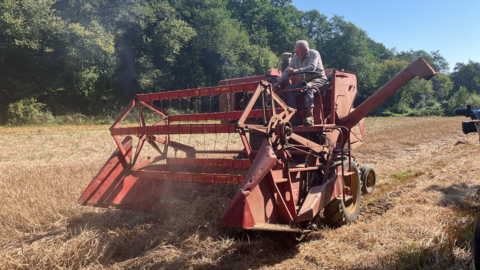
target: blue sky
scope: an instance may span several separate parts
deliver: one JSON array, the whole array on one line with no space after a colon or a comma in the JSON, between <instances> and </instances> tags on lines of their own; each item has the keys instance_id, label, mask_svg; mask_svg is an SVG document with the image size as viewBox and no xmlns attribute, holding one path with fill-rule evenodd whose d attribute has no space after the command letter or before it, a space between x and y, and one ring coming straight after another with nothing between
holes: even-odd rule
<instances>
[{"instance_id":1,"label":"blue sky","mask_svg":"<svg viewBox=\"0 0 480 270\"><path fill-rule=\"evenodd\" d=\"M449 63L451 71L457 62L467 63L469 59L476 62L480 62L480 0L457 1L407 0L400 1L378 0L351 1L353 0L332 1L293 0L293 4L300 10L308 10L315 9L331 18L334 14L344 16L345 20L353 23L358 27L366 31L369 36L377 42L382 43L389 49L396 47L397 51L416 50L434 51L438 50Z\"/></svg>"}]
</instances>

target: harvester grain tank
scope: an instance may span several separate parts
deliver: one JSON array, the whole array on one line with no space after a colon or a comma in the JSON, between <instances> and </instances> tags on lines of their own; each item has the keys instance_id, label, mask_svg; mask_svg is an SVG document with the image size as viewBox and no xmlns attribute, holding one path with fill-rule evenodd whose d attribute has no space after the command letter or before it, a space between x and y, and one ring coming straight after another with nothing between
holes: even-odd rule
<instances>
[{"instance_id":1,"label":"harvester grain tank","mask_svg":"<svg viewBox=\"0 0 480 270\"><path fill-rule=\"evenodd\" d=\"M330 225L337 226L354 221L358 216L362 193L372 193L375 183L375 173L372 167L359 166L350 153L364 142L364 117L386 99L415 77L428 79L437 74L424 58L420 57L413 62L354 110L353 105L357 90L357 74L333 69L325 71L329 80L325 87L315 97L314 126L293 126L290 120L297 115L303 116L302 101L298 110L288 107L281 97L286 91L302 92L302 89L276 91L270 83L282 73L272 69L267 75L221 81L219 86L137 95L130 103L110 129L111 134L118 147L78 200L81 205L138 210L151 210L162 196L168 197L177 189L189 188L207 190L230 184L239 187L223 217L224 226L245 229L285 231L304 231L314 227L318 219ZM155 105L152 101L186 98L196 98L214 95L227 97L226 108L216 113L169 115ZM244 149L230 150L198 150L193 146L173 141L171 134L215 134L219 133L236 133L241 139ZM139 113L139 125L134 127L119 127L127 114L136 107ZM145 142L158 151L159 155L137 164L137 160ZM146 125L142 110L146 108L162 116L162 120L152 125ZM248 133L261 135L262 140L260 146L252 147ZM139 137L138 144L133 154L131 134ZM169 149L184 152L184 157L169 155ZM215 155L220 158L196 158L204 154ZM233 158L233 154L244 155L244 159Z\"/></svg>"}]
</instances>

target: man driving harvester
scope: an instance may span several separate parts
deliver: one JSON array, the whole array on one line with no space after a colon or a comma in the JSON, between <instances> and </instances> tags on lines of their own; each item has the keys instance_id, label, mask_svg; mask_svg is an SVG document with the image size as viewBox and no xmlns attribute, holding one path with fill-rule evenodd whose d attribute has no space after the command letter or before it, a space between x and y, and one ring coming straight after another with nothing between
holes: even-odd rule
<instances>
[{"instance_id":1,"label":"man driving harvester","mask_svg":"<svg viewBox=\"0 0 480 270\"><path fill-rule=\"evenodd\" d=\"M314 102L314 94L324 85L327 80L321 58L320 53L316 50L310 49L306 40L299 40L294 47L295 54L292 58L290 63L285 70L277 83L273 84L276 88L282 85L289 80L290 76L303 73L305 74L305 81L306 85L305 90L305 100L306 116L303 121L303 125L310 126L314 124L313 114ZM294 92L286 92L288 106L297 109L297 106ZM284 89L287 90L302 88L301 80L297 80L300 82ZM292 119L292 124L296 125L293 121L300 122L296 119Z\"/></svg>"}]
</instances>

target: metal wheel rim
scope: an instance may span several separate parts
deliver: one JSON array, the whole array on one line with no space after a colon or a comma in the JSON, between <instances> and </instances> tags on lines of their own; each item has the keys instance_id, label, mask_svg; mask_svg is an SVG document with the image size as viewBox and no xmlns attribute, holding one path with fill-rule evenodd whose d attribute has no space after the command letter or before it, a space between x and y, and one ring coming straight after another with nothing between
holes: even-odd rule
<instances>
[{"instance_id":1,"label":"metal wheel rim","mask_svg":"<svg viewBox=\"0 0 480 270\"><path fill-rule=\"evenodd\" d=\"M367 179L366 183L367 185L367 189L371 189L374 183L374 177L372 172L369 172L368 176L367 174Z\"/></svg>"},{"instance_id":2,"label":"metal wheel rim","mask_svg":"<svg viewBox=\"0 0 480 270\"><path fill-rule=\"evenodd\" d=\"M349 214L353 213L357 209L359 202L358 198L359 196L359 186L358 175L355 173L353 173L351 179L350 190L353 192L351 201L348 205L345 205L345 209Z\"/></svg>"}]
</instances>

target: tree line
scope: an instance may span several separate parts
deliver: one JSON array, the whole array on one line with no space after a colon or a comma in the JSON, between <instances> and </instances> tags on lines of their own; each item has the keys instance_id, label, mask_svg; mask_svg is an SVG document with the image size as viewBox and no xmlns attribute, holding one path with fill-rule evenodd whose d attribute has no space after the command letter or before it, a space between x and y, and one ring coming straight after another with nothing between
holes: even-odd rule
<instances>
[{"instance_id":1,"label":"tree line","mask_svg":"<svg viewBox=\"0 0 480 270\"><path fill-rule=\"evenodd\" d=\"M0 112L4 123L20 124L24 119L36 117L40 114L59 115L78 113L85 115L115 115L137 94L217 85L218 80L264 74L269 68L280 68L280 55L284 52L291 52L297 40L306 39L311 47L320 51L325 68L336 68L358 73L359 93L356 104L363 101L417 57L424 56L439 73L431 81L413 80L375 110L371 115L452 115L454 107L463 107L466 101L480 108L480 62L456 63L452 73L448 61L437 51L397 51L372 40L365 31L340 16L328 17L317 10L302 11L294 7L291 0L1 0L0 5ZM207 110L207 101L203 100L197 110Z\"/></svg>"}]
</instances>

